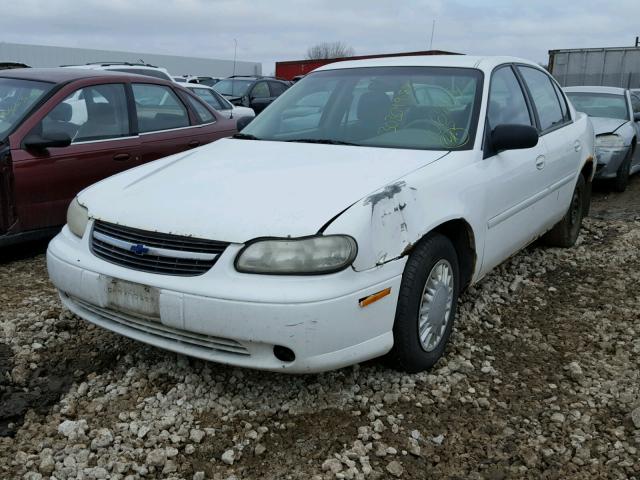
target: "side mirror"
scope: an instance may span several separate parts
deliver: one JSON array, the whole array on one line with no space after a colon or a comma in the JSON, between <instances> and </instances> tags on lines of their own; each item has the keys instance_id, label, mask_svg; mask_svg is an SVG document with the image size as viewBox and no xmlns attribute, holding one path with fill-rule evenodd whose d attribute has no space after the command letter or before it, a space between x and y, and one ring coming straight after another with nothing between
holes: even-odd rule
<instances>
[{"instance_id":1,"label":"side mirror","mask_svg":"<svg viewBox=\"0 0 640 480\"><path fill-rule=\"evenodd\" d=\"M249 123L251 123L254 118L254 117L245 116L243 117L238 118L236 126L238 132L242 131Z\"/></svg>"},{"instance_id":2,"label":"side mirror","mask_svg":"<svg viewBox=\"0 0 640 480\"><path fill-rule=\"evenodd\" d=\"M640 112L634 112L634 121L639 122L640 122Z\"/></svg>"},{"instance_id":3,"label":"side mirror","mask_svg":"<svg viewBox=\"0 0 640 480\"><path fill-rule=\"evenodd\" d=\"M533 127L528 125L506 124L495 126L491 133L491 142L493 150L497 153L505 150L526 149L534 147L537 145L539 137L537 130Z\"/></svg>"},{"instance_id":4,"label":"side mirror","mask_svg":"<svg viewBox=\"0 0 640 480\"><path fill-rule=\"evenodd\" d=\"M50 132L46 138L37 134L30 134L26 136L23 142L25 148L35 150L44 150L48 148L61 148L69 146L71 143L71 139L68 134L60 132Z\"/></svg>"}]
</instances>

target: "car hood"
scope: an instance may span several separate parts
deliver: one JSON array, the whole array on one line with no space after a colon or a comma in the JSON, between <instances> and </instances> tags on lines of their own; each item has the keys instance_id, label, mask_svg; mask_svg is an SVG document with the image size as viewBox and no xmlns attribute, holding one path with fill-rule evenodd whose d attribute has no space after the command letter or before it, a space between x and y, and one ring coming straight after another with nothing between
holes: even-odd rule
<instances>
[{"instance_id":1,"label":"car hood","mask_svg":"<svg viewBox=\"0 0 640 480\"><path fill-rule=\"evenodd\" d=\"M590 117L596 135L609 133L613 133L623 125L629 121L622 119L617 119L602 117Z\"/></svg>"},{"instance_id":2,"label":"car hood","mask_svg":"<svg viewBox=\"0 0 640 480\"><path fill-rule=\"evenodd\" d=\"M296 237L315 234L327 222L360 199L405 175L444 156L448 152L228 139L224 139L191 151L162 159L119 174L98 183L80 193L79 202L88 208L90 217L141 229L239 243L261 236L287 236Z\"/></svg>"}]
</instances>

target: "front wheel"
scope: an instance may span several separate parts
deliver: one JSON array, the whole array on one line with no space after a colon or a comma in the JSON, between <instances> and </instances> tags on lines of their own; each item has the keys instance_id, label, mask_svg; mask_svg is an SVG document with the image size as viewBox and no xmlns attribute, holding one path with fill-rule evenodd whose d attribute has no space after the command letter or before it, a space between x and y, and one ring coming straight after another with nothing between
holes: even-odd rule
<instances>
[{"instance_id":1,"label":"front wheel","mask_svg":"<svg viewBox=\"0 0 640 480\"><path fill-rule=\"evenodd\" d=\"M390 357L395 367L410 373L421 371L432 367L443 354L452 330L455 317L460 283L458 258L455 248L448 238L440 234L433 234L418 244L409 257L403 275L399 295L393 332L394 344Z\"/></svg>"},{"instance_id":2,"label":"front wheel","mask_svg":"<svg viewBox=\"0 0 640 480\"><path fill-rule=\"evenodd\" d=\"M562 220L556 224L553 228L541 238L548 245L567 248L573 246L577 240L586 208L589 203L589 199L585 196L588 195L585 178L580 174L575 188L569 208Z\"/></svg>"},{"instance_id":3,"label":"front wheel","mask_svg":"<svg viewBox=\"0 0 640 480\"><path fill-rule=\"evenodd\" d=\"M616 177L613 181L613 189L617 192L624 192L628 186L631 166L631 162L633 154L631 148L623 161L619 167L617 172Z\"/></svg>"}]
</instances>

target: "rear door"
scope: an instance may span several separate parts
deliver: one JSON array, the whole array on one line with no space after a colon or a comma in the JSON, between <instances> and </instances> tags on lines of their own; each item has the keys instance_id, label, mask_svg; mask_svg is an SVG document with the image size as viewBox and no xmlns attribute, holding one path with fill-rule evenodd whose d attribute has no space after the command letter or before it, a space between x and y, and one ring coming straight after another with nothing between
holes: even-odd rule
<instances>
[{"instance_id":1,"label":"rear door","mask_svg":"<svg viewBox=\"0 0 640 480\"><path fill-rule=\"evenodd\" d=\"M548 194L542 201L549 213L545 227L551 227L566 213L575 187L576 178L583 155L582 150L583 146L580 141L581 126L573 122L569 115L567 103L563 94L549 75L541 70L533 67L520 65L518 68L533 104L539 130L540 140L546 148L545 158L539 168Z\"/></svg>"},{"instance_id":2,"label":"rear door","mask_svg":"<svg viewBox=\"0 0 640 480\"><path fill-rule=\"evenodd\" d=\"M537 236L547 214L540 203L544 195L545 183L538 166L545 156L546 152L542 142L529 149L503 151L498 153L492 152L488 135L485 139L485 158L482 163L487 184L486 203L487 221L482 270L486 272L500 263L530 242ZM514 124L535 126L533 112L526 99L522 86L511 65L505 65L494 70L491 80L486 122L489 133L497 126L505 124Z\"/></svg>"},{"instance_id":3,"label":"rear door","mask_svg":"<svg viewBox=\"0 0 640 480\"><path fill-rule=\"evenodd\" d=\"M250 107L255 111L256 115L263 110L272 102L273 98L268 85L267 81L259 81L254 84L249 94L250 102Z\"/></svg>"},{"instance_id":4,"label":"rear door","mask_svg":"<svg viewBox=\"0 0 640 480\"><path fill-rule=\"evenodd\" d=\"M106 177L140 164L139 138L131 132L131 117L128 107L126 83L104 83L87 85L77 89L67 88L52 97L36 114L35 122L28 122L11 137L11 145L15 183L16 208L20 230L25 231L64 225L68 204L80 190ZM65 132L73 141L68 147L40 150L27 149L24 145L24 138L32 133L47 138L50 133Z\"/></svg>"}]
</instances>

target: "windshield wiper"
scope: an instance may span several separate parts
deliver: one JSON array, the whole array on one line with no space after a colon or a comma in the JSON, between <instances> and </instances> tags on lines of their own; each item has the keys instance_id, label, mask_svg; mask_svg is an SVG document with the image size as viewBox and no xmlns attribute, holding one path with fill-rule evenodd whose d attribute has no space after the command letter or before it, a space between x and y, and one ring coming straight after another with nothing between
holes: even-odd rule
<instances>
[{"instance_id":1,"label":"windshield wiper","mask_svg":"<svg viewBox=\"0 0 640 480\"><path fill-rule=\"evenodd\" d=\"M286 140L286 142L310 143L320 144L341 145L361 146L360 144L342 141L338 140L326 139L302 138L304 139L298 139Z\"/></svg>"},{"instance_id":2,"label":"windshield wiper","mask_svg":"<svg viewBox=\"0 0 640 480\"><path fill-rule=\"evenodd\" d=\"M233 135L232 138L238 139L253 140L261 140L261 139L251 134L237 133Z\"/></svg>"}]
</instances>

